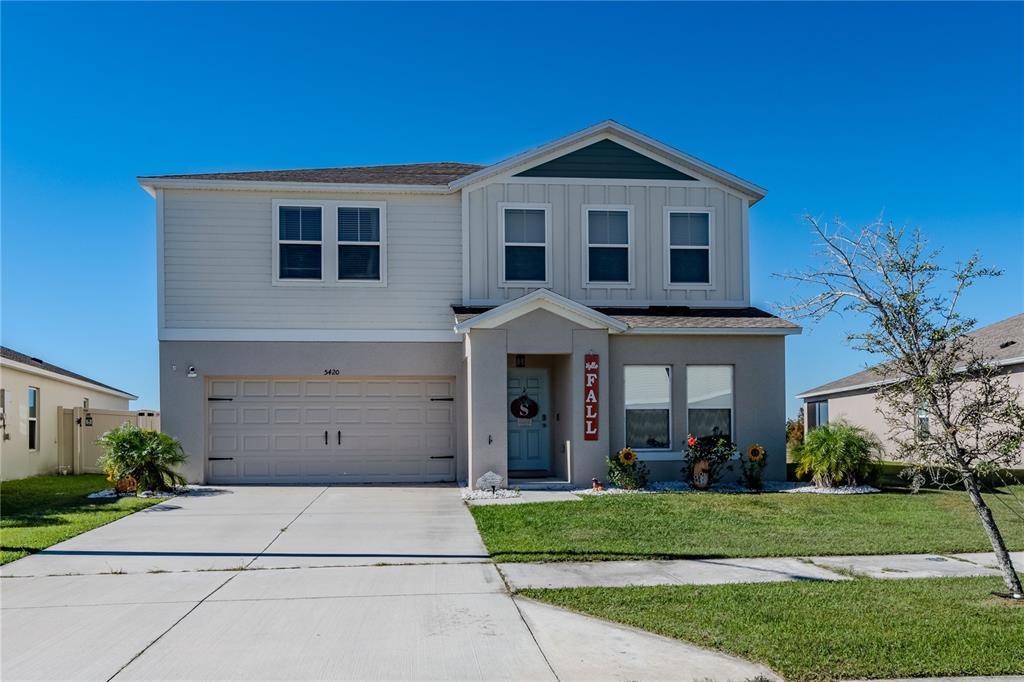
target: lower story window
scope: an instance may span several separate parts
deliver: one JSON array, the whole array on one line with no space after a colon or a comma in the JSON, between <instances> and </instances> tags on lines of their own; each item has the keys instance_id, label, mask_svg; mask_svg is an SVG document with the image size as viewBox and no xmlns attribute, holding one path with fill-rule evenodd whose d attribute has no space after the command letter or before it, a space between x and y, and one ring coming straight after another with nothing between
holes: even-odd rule
<instances>
[{"instance_id":1,"label":"lower story window","mask_svg":"<svg viewBox=\"0 0 1024 682\"><path fill-rule=\"evenodd\" d=\"M38 426L39 398L39 389L34 387L29 387L27 399L28 405L28 450L34 451L39 449L39 433Z\"/></svg>"},{"instance_id":2,"label":"lower story window","mask_svg":"<svg viewBox=\"0 0 1024 682\"><path fill-rule=\"evenodd\" d=\"M809 431L828 423L829 419L828 412L828 400L824 401L813 401L807 403L807 430Z\"/></svg>"},{"instance_id":3,"label":"lower story window","mask_svg":"<svg viewBox=\"0 0 1024 682\"><path fill-rule=\"evenodd\" d=\"M625 366L624 371L625 409L625 426L626 446L641 449L669 449L671 442L671 368L667 366Z\"/></svg>"},{"instance_id":4,"label":"lower story window","mask_svg":"<svg viewBox=\"0 0 1024 682\"><path fill-rule=\"evenodd\" d=\"M732 439L733 425L733 367L728 365L692 365L687 367L687 382L688 434L697 437L720 435Z\"/></svg>"}]
</instances>

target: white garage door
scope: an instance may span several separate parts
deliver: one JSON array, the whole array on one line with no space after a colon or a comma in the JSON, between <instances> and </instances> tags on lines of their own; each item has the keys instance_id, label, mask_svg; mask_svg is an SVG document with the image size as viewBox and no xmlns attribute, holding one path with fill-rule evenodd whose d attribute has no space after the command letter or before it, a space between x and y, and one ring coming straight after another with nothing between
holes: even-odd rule
<instances>
[{"instance_id":1,"label":"white garage door","mask_svg":"<svg viewBox=\"0 0 1024 682\"><path fill-rule=\"evenodd\" d=\"M454 383L452 378L399 377L341 378L248 377L207 380L207 481L215 483L436 482L455 479L455 448Z\"/></svg>"}]
</instances>

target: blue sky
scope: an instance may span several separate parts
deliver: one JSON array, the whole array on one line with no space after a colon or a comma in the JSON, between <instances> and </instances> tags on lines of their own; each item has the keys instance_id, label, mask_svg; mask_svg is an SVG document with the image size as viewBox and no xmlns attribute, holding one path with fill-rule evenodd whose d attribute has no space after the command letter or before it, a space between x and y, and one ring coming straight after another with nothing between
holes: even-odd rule
<instances>
[{"instance_id":1,"label":"blue sky","mask_svg":"<svg viewBox=\"0 0 1024 682\"><path fill-rule=\"evenodd\" d=\"M976 287L965 303L983 325L1024 310L1024 4L453 4L2 4L2 17L2 214L2 343L139 394L138 406L159 406L155 302L154 202L135 184L135 175L449 160L489 163L604 119L614 119L768 188L769 196L751 211L753 303L766 307L791 297L791 285L770 275L806 263L812 250L803 212L862 223L884 211L893 221L921 226L951 260L979 249L986 263L1006 269L1003 279ZM788 343L788 413L796 413L794 393L862 368L865 360L841 341L853 321L836 319L809 327Z\"/></svg>"}]
</instances>

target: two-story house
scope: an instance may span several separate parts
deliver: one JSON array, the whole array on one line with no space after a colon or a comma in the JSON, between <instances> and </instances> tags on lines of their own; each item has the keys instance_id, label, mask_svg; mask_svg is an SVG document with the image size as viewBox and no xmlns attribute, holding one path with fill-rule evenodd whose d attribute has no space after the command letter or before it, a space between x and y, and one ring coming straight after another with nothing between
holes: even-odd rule
<instances>
[{"instance_id":1,"label":"two-story house","mask_svg":"<svg viewBox=\"0 0 1024 682\"><path fill-rule=\"evenodd\" d=\"M473 481L490 470L512 480L559 480L582 486L607 475L606 459L626 444L636 449L656 479L678 479L686 435L728 434L742 449L757 441L769 450L768 477L784 477L785 337L799 327L750 306L749 211L766 190L614 122L604 122L491 166L446 163L142 177L138 181L156 199L161 405L164 429L180 439L191 458L186 471L191 480L219 483L382 482Z\"/></svg>"}]
</instances>

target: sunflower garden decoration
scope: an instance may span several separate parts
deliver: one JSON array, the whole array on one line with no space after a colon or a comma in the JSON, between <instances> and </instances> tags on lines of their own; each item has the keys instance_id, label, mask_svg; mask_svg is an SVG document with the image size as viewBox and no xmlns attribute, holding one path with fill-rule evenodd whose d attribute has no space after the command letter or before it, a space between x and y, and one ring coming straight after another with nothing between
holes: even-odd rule
<instances>
[{"instance_id":1,"label":"sunflower garden decoration","mask_svg":"<svg viewBox=\"0 0 1024 682\"><path fill-rule=\"evenodd\" d=\"M610 482L625 489L637 489L645 487L648 482L649 473L646 465L638 459L636 452L628 446L622 449L615 455L608 460L608 477Z\"/></svg>"},{"instance_id":2,"label":"sunflower garden decoration","mask_svg":"<svg viewBox=\"0 0 1024 682\"><path fill-rule=\"evenodd\" d=\"M766 451L764 447L755 443L750 446L741 460L742 473L740 479L740 483L751 490L760 490L764 487L763 477L763 473L766 463Z\"/></svg>"},{"instance_id":3,"label":"sunflower garden decoration","mask_svg":"<svg viewBox=\"0 0 1024 682\"><path fill-rule=\"evenodd\" d=\"M684 465L682 470L684 477L693 487L705 489L719 481L723 467L731 469L731 465L726 466L736 451L736 446L727 436L716 434L708 436L696 437L690 434L687 439L687 446L683 452Z\"/></svg>"}]
</instances>

